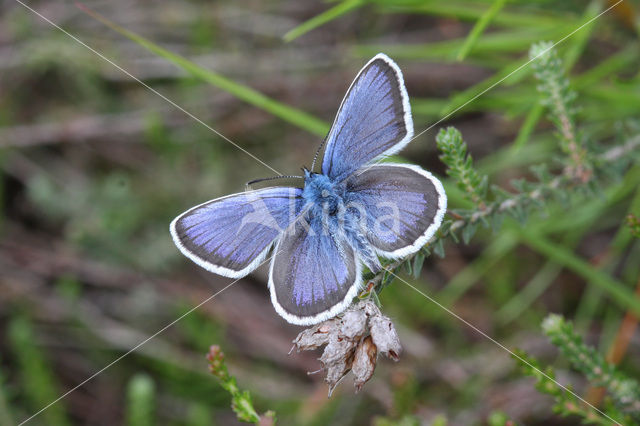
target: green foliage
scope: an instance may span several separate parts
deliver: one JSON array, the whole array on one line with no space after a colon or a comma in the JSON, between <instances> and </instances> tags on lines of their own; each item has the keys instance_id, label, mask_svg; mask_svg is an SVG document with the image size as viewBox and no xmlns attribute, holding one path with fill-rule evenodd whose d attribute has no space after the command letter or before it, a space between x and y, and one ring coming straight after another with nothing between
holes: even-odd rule
<instances>
[{"instance_id":1,"label":"green foliage","mask_svg":"<svg viewBox=\"0 0 640 426\"><path fill-rule=\"evenodd\" d=\"M554 401L553 411L563 416L579 416L584 423L608 426L612 423L592 408L584 405L574 394L569 387L560 387L556 382L556 375L552 368L545 368L535 359L522 351L514 351L514 358L519 364L523 373L528 376L533 377L536 381L535 387L539 392L553 397Z\"/></svg>"},{"instance_id":2,"label":"green foliage","mask_svg":"<svg viewBox=\"0 0 640 426\"><path fill-rule=\"evenodd\" d=\"M551 368L543 369L537 361L522 351L517 351L515 358L520 365L524 373L535 378L538 391L552 396L555 401L554 411L564 416L573 415L581 417L586 423L606 425L611 423L612 418L623 424L634 424L640 421L640 386L637 381L628 377L614 366L606 361L603 355L593 348L584 343L582 337L575 332L571 323L565 321L561 315L551 314L544 319L542 326L543 330L550 340L560 351L563 357L569 361L573 367L585 376L593 386L603 387L607 391L608 397L600 412L580 401L575 394L559 386L555 381L555 373Z\"/></svg>"},{"instance_id":3,"label":"green foliage","mask_svg":"<svg viewBox=\"0 0 640 426\"><path fill-rule=\"evenodd\" d=\"M562 62L557 55L551 43L544 42L533 45L530 51L530 55L538 83L538 91L542 94L541 103L550 110L549 118L556 126L560 135L559 140L562 151L567 155L569 160L567 165L570 176L578 178L584 182L590 180L591 166L587 157L587 152L575 127L575 109L572 105L576 97L576 93L570 89L570 83L566 77Z\"/></svg>"},{"instance_id":4,"label":"green foliage","mask_svg":"<svg viewBox=\"0 0 640 426\"><path fill-rule=\"evenodd\" d=\"M45 356L42 350L36 342L32 325L28 318L24 316L17 316L9 325L9 338L13 354L16 360L23 385L24 397L29 403L31 410L39 410L53 401L61 394L61 388L56 381L56 377L53 373L55 370ZM63 400L47 408L42 414L45 423L50 425L63 426L71 424L67 416Z\"/></svg>"},{"instance_id":5,"label":"green foliage","mask_svg":"<svg viewBox=\"0 0 640 426\"><path fill-rule=\"evenodd\" d=\"M207 356L210 372L219 379L221 385L231 396L232 401L231 406L237 417L241 421L250 423L261 424L261 417L254 408L249 391L242 391L237 387L236 378L230 375L227 368L224 355L219 346L212 345ZM275 412L269 411L262 416L262 418L271 422L271 424L275 424Z\"/></svg>"},{"instance_id":6,"label":"green foliage","mask_svg":"<svg viewBox=\"0 0 640 426\"><path fill-rule=\"evenodd\" d=\"M514 423L509 421L509 417L504 412L498 411L493 411L489 416L486 423L490 426L502 426L513 425Z\"/></svg>"},{"instance_id":7,"label":"green foliage","mask_svg":"<svg viewBox=\"0 0 640 426\"><path fill-rule=\"evenodd\" d=\"M129 382L127 388L126 424L130 426L150 426L156 424L154 413L155 409L155 386L153 381L147 374L136 374Z\"/></svg>"},{"instance_id":8,"label":"green foliage","mask_svg":"<svg viewBox=\"0 0 640 426\"><path fill-rule=\"evenodd\" d=\"M432 422L431 426L447 426L448 422L446 416L444 415L437 415Z\"/></svg>"},{"instance_id":9,"label":"green foliage","mask_svg":"<svg viewBox=\"0 0 640 426\"><path fill-rule=\"evenodd\" d=\"M166 218L157 218L150 220L156 208L166 202L160 194L158 198L148 197L144 200L139 197L140 188L134 188L130 173L116 172L103 176L97 172L90 181L73 181L66 185L61 185L46 174L38 174L28 182L28 194L35 204L45 209L51 221L57 224L67 218L64 231L68 238L86 251L99 253L102 258L124 263L130 263L140 268L159 268L174 254L166 240L164 233L154 232L158 226L164 225ZM125 243L130 236L137 233L139 237L137 243ZM138 255L131 257L130 250L134 247Z\"/></svg>"},{"instance_id":10,"label":"green foliage","mask_svg":"<svg viewBox=\"0 0 640 426\"><path fill-rule=\"evenodd\" d=\"M421 424L420 420L418 417L411 415L406 415L398 419L394 419L379 417L375 419L373 425L376 426L417 426ZM447 422L444 418L437 417L431 424L433 426L446 426Z\"/></svg>"},{"instance_id":11,"label":"green foliage","mask_svg":"<svg viewBox=\"0 0 640 426\"><path fill-rule=\"evenodd\" d=\"M621 305L640 315L640 300L634 296L633 292L609 275L591 265L562 246L553 243L525 229L520 232L524 241L541 252L546 254L557 263L565 266L606 292Z\"/></svg>"},{"instance_id":12,"label":"green foliage","mask_svg":"<svg viewBox=\"0 0 640 426\"><path fill-rule=\"evenodd\" d=\"M543 330L553 344L559 348L565 358L594 385L604 387L608 393L616 407L633 418L635 422L640 422L640 386L638 382L625 376L614 365L607 362L602 354L592 347L585 345L581 337L575 332L571 323L565 321L563 316L552 314L546 317L542 325Z\"/></svg>"},{"instance_id":13,"label":"green foliage","mask_svg":"<svg viewBox=\"0 0 640 426\"><path fill-rule=\"evenodd\" d=\"M500 11L505 5L507 0L494 0L492 4L480 18L474 26L457 54L457 58L459 61L464 60L477 42L481 35L492 20Z\"/></svg>"},{"instance_id":14,"label":"green foliage","mask_svg":"<svg viewBox=\"0 0 640 426\"><path fill-rule=\"evenodd\" d=\"M120 26L83 6L82 9L87 13L110 28L148 50L174 64L195 77L222 90L226 91L246 102L264 110L309 132L323 137L327 133L329 125L325 122L299 109L294 108L277 101L247 86L238 83L224 76L204 68L185 58L166 49L139 35Z\"/></svg>"},{"instance_id":15,"label":"green foliage","mask_svg":"<svg viewBox=\"0 0 640 426\"><path fill-rule=\"evenodd\" d=\"M485 199L487 191L488 181L488 176L481 176L473 167L473 161L471 155L467 153L467 146L462 137L461 133L453 127L450 127L445 129L441 129L436 138L437 146L441 153L440 158L447 167L447 174L455 179L457 186L474 205L477 209L482 210L486 209Z\"/></svg>"},{"instance_id":16,"label":"green foliage","mask_svg":"<svg viewBox=\"0 0 640 426\"><path fill-rule=\"evenodd\" d=\"M187 413L186 424L189 426L207 426L211 425L211 411L208 405L200 403L195 403L190 405Z\"/></svg>"},{"instance_id":17,"label":"green foliage","mask_svg":"<svg viewBox=\"0 0 640 426\"><path fill-rule=\"evenodd\" d=\"M626 218L626 222L628 227L629 227L630 231L635 237L640 238L640 219L636 216L634 214L630 213Z\"/></svg>"},{"instance_id":18,"label":"green foliage","mask_svg":"<svg viewBox=\"0 0 640 426\"><path fill-rule=\"evenodd\" d=\"M312 18L289 31L282 37L285 42L290 42L312 30L354 10L359 8L367 2L364 0L346 0L341 2L324 12Z\"/></svg>"}]
</instances>

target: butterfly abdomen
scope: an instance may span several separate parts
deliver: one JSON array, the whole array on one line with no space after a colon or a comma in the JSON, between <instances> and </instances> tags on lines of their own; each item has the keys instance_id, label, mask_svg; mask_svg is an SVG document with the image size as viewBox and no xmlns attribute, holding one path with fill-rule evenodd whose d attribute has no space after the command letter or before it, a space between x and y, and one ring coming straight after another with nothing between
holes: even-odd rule
<instances>
[{"instance_id":1,"label":"butterfly abdomen","mask_svg":"<svg viewBox=\"0 0 640 426\"><path fill-rule=\"evenodd\" d=\"M381 264L372 246L365 235L365 231L361 226L358 220L354 219L350 220L348 215L345 224L345 231L348 241L357 253L363 263L368 267L371 272L375 273L379 272L382 268Z\"/></svg>"}]
</instances>

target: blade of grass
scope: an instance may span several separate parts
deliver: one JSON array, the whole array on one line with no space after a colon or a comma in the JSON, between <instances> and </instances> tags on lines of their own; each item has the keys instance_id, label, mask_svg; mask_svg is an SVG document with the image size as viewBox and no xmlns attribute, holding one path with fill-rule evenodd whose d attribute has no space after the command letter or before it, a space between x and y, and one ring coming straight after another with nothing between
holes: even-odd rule
<instances>
[{"instance_id":1,"label":"blade of grass","mask_svg":"<svg viewBox=\"0 0 640 426\"><path fill-rule=\"evenodd\" d=\"M493 75L460 93L454 96L441 113L442 117L457 109L459 105L464 105L468 100L473 98L483 91L503 78L528 61L528 58L509 64ZM569 68L573 66L595 26L589 25L574 35L570 46L568 50L566 63ZM530 111L525 123L528 127L519 133L518 147L522 146L526 143L528 135L527 132L533 130L536 124L535 118L541 116L542 110L539 106L540 112L534 110ZM597 15L599 9L592 3L587 9L586 13L581 18L578 25L574 23L566 24L562 28L574 28L591 19ZM502 83L505 85L509 85L521 80L530 73L530 69L526 68L521 70ZM562 30L565 32L569 30Z\"/></svg>"},{"instance_id":2,"label":"blade of grass","mask_svg":"<svg viewBox=\"0 0 640 426\"><path fill-rule=\"evenodd\" d=\"M487 93L465 106L465 112L483 112L494 111L506 115L507 119L523 115L537 99L532 92L525 92L513 90L508 93L497 91ZM412 101L412 105L416 106L416 114L428 115L433 118L439 117L443 107L449 103L445 100L424 99L418 98ZM436 110L439 105L440 108Z\"/></svg>"},{"instance_id":3,"label":"blade of grass","mask_svg":"<svg viewBox=\"0 0 640 426\"><path fill-rule=\"evenodd\" d=\"M26 316L19 315L10 321L8 333L9 339L20 372L23 393L30 409L38 409L54 400L60 395L59 387L53 374L54 370L46 359L41 348L36 343L31 323ZM63 403L51 405L42 415L44 424L64 426L70 424Z\"/></svg>"},{"instance_id":4,"label":"blade of grass","mask_svg":"<svg viewBox=\"0 0 640 426\"><path fill-rule=\"evenodd\" d=\"M378 52L382 51L393 57L402 59L454 61L456 53L464 44L465 38L458 38L436 42L413 44L373 44L356 46L355 52L358 56L367 57ZM525 31L504 31L488 34L477 40L474 49L474 57L484 54L491 54L513 52L519 52L527 49L534 42L546 38L554 38L566 33L566 27L550 28ZM495 58L491 57L491 61L495 62ZM486 66L492 66L488 61Z\"/></svg>"},{"instance_id":5,"label":"blade of grass","mask_svg":"<svg viewBox=\"0 0 640 426\"><path fill-rule=\"evenodd\" d=\"M518 318L551 284L555 280L562 270L561 266L551 261L547 261L539 270L527 284L496 312L496 319L500 325L506 325Z\"/></svg>"},{"instance_id":6,"label":"blade of grass","mask_svg":"<svg viewBox=\"0 0 640 426\"><path fill-rule=\"evenodd\" d=\"M445 288L434 297L445 306L451 306L461 297L483 276L499 261L506 255L511 252L518 242L516 235L512 232L502 232L486 247L481 256L470 263L454 276L449 282Z\"/></svg>"},{"instance_id":7,"label":"blade of grass","mask_svg":"<svg viewBox=\"0 0 640 426\"><path fill-rule=\"evenodd\" d=\"M599 287L593 286L589 286L581 296L575 316L574 322L576 330L580 330L582 332L586 332L594 319L598 313L599 310L602 306L600 302L602 299L603 290Z\"/></svg>"},{"instance_id":8,"label":"blade of grass","mask_svg":"<svg viewBox=\"0 0 640 426\"><path fill-rule=\"evenodd\" d=\"M496 313L496 317L502 325L506 324L514 320L540 296L560 273L562 268L556 263L549 259L544 265L521 291L519 292ZM579 227L571 229L562 226L552 229L556 231L562 230L569 233L563 240L563 245L573 248L587 231L593 231L594 225L608 210L613 208L620 200L627 197L633 187L629 183L634 181L634 175L630 175L628 184L616 188L608 195L606 203L602 203L600 199L591 202L579 209L583 213L582 218L572 217L572 222ZM611 247L626 247L617 235ZM537 226L535 231L543 233L551 231L544 226ZM611 272L607 268L604 272Z\"/></svg>"},{"instance_id":9,"label":"blade of grass","mask_svg":"<svg viewBox=\"0 0 640 426\"><path fill-rule=\"evenodd\" d=\"M145 374L136 374L129 382L127 386L126 424L130 426L150 426L154 424L155 398L155 386L150 377Z\"/></svg>"},{"instance_id":10,"label":"blade of grass","mask_svg":"<svg viewBox=\"0 0 640 426\"><path fill-rule=\"evenodd\" d=\"M480 18L474 26L458 52L456 59L460 61L464 60L469 53L473 48L486 28L492 20L500 11L504 6L507 0L495 0L492 4Z\"/></svg>"},{"instance_id":11,"label":"blade of grass","mask_svg":"<svg viewBox=\"0 0 640 426\"><path fill-rule=\"evenodd\" d=\"M639 317L631 312L626 312L623 317L619 317L620 321L614 336L613 332L610 336L601 335L601 347L604 345L609 345L609 339L611 339L607 357L611 362L616 363L620 362L627 350L631 339L638 325ZM640 241L636 239L630 251L631 254L639 251L640 245ZM640 277L635 273L637 279L636 286L636 295L640 298ZM633 260L635 258L630 256Z\"/></svg>"},{"instance_id":12,"label":"blade of grass","mask_svg":"<svg viewBox=\"0 0 640 426\"><path fill-rule=\"evenodd\" d=\"M517 135L512 145L512 152L515 153L522 149L525 146L536 127L544 111L544 107L541 103L537 102L533 108L531 108L519 130Z\"/></svg>"},{"instance_id":13,"label":"blade of grass","mask_svg":"<svg viewBox=\"0 0 640 426\"><path fill-rule=\"evenodd\" d=\"M621 274L621 278L626 281L629 282L636 280L640 277L640 262L635 261L636 259L640 259L640 241L636 241L631 247L629 251L629 255L623 267Z\"/></svg>"},{"instance_id":14,"label":"blade of grass","mask_svg":"<svg viewBox=\"0 0 640 426\"><path fill-rule=\"evenodd\" d=\"M521 170L529 166L550 160L557 150L557 139L550 133L538 133L535 138L535 143L527 145L521 150L515 154L510 151L510 146L506 145L491 154L481 158L477 162L477 168L483 174L492 175L499 174L507 170Z\"/></svg>"},{"instance_id":15,"label":"blade of grass","mask_svg":"<svg viewBox=\"0 0 640 426\"><path fill-rule=\"evenodd\" d=\"M378 0L375 2L387 11L401 13L419 13L473 21L477 21L485 12L484 5L470 2L433 1L427 2L423 1L413 2L400 1L390 2L387 0ZM494 23L507 27L525 28L556 27L567 23L567 21L575 19L575 17L569 14L559 13L535 13L530 10L526 12L509 11L505 10L494 18Z\"/></svg>"},{"instance_id":16,"label":"blade of grass","mask_svg":"<svg viewBox=\"0 0 640 426\"><path fill-rule=\"evenodd\" d=\"M597 286L621 307L631 310L636 314L640 314L640 301L628 287L614 279L608 274L598 269L566 248L549 240L543 236L533 232L526 228L520 228L519 233L523 242L533 249L539 252L555 262L571 270L578 275L584 278L586 282Z\"/></svg>"},{"instance_id":17,"label":"blade of grass","mask_svg":"<svg viewBox=\"0 0 640 426\"><path fill-rule=\"evenodd\" d=\"M628 226L623 222L618 229L604 257L599 263L600 268L609 273L613 271L617 263L615 261L620 259L622 254L635 239L629 230ZM576 327L584 330L588 329L590 323L594 320L597 311L600 305L602 290L596 287L592 287L587 290L582 297L576 311L575 320ZM626 212L628 213L640 210L640 191L637 190Z\"/></svg>"},{"instance_id":18,"label":"blade of grass","mask_svg":"<svg viewBox=\"0 0 640 426\"><path fill-rule=\"evenodd\" d=\"M497 319L501 325L505 325L514 320L524 312L552 283L562 270L561 266L549 259L543 266L525 286L522 290L514 295L513 298L501 307L496 314ZM606 203L600 203L594 208L587 207L580 210L588 212L586 219L578 221L580 227L568 230L569 234L563 240L563 244L571 248L575 247L585 233L592 230L594 224L606 211L614 206L618 200L614 197Z\"/></svg>"},{"instance_id":19,"label":"blade of grass","mask_svg":"<svg viewBox=\"0 0 640 426\"><path fill-rule=\"evenodd\" d=\"M573 77L572 84L577 90L594 85L612 73L616 72L625 67L633 63L638 61L639 57L640 47L637 43L633 43L615 53L595 66L579 75Z\"/></svg>"},{"instance_id":20,"label":"blade of grass","mask_svg":"<svg viewBox=\"0 0 640 426\"><path fill-rule=\"evenodd\" d=\"M195 77L231 94L244 101L268 112L302 129L319 136L326 136L330 124L305 112L279 102L251 88L247 87L219 74L206 69L185 58L167 50L148 40L120 26L82 5L78 4L81 9L90 16L122 35L150 51L176 65Z\"/></svg>"},{"instance_id":21,"label":"blade of grass","mask_svg":"<svg viewBox=\"0 0 640 426\"><path fill-rule=\"evenodd\" d=\"M564 233L568 230L583 226L593 221L593 217L602 217L601 213L600 206L604 204L610 207L615 205L631 195L637 188L637 183L640 178L640 167L635 167L626 174L623 181L616 184L606 190L603 197L594 198L581 205L579 209L576 209L572 215L562 214L567 211L562 207L549 211L549 216L554 218L554 220L548 220L541 223L541 228L545 234L558 233Z\"/></svg>"},{"instance_id":22,"label":"blade of grass","mask_svg":"<svg viewBox=\"0 0 640 426\"><path fill-rule=\"evenodd\" d=\"M313 17L289 31L282 37L285 42L290 42L312 30L317 28L350 12L357 9L366 3L364 0L346 0L320 14Z\"/></svg>"},{"instance_id":23,"label":"blade of grass","mask_svg":"<svg viewBox=\"0 0 640 426\"><path fill-rule=\"evenodd\" d=\"M428 118L433 118L437 117L446 100L434 98L425 99L427 98L415 98L411 100L411 110L415 120L415 116L424 116Z\"/></svg>"},{"instance_id":24,"label":"blade of grass","mask_svg":"<svg viewBox=\"0 0 640 426\"><path fill-rule=\"evenodd\" d=\"M463 91L451 97L450 101L441 112L441 116L445 116L456 110L469 101L490 87L494 85L506 77L507 79L501 83L507 85L515 83L531 73L530 67L522 67L528 62L529 58L525 57L512 62L486 79ZM460 110L464 111L466 106ZM515 74L511 75L516 70Z\"/></svg>"},{"instance_id":25,"label":"blade of grass","mask_svg":"<svg viewBox=\"0 0 640 426\"><path fill-rule=\"evenodd\" d=\"M616 84L618 85L600 86L591 86L584 89L584 93L591 97L602 106L602 102L608 102L612 103L612 106L618 106L615 110L620 111L628 110L629 111L636 111L640 108L638 100L638 90L636 84L631 84L627 85L623 84Z\"/></svg>"},{"instance_id":26,"label":"blade of grass","mask_svg":"<svg viewBox=\"0 0 640 426\"><path fill-rule=\"evenodd\" d=\"M572 69L584 51L587 43L596 27L595 21L592 24L588 25L580 31L574 34L564 56L564 61L565 69L567 72ZM598 0L594 0L588 4L582 16L579 21L578 25L583 25L583 23L589 22L601 12L603 8L602 2Z\"/></svg>"}]
</instances>

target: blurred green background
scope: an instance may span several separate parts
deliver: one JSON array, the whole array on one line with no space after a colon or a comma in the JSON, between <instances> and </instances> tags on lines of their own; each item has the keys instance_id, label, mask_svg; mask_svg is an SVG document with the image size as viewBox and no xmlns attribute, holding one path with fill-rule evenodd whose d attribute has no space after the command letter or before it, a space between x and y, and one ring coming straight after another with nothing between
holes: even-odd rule
<instances>
[{"instance_id":1,"label":"blurred green background","mask_svg":"<svg viewBox=\"0 0 640 426\"><path fill-rule=\"evenodd\" d=\"M271 171L14 0L2 0L0 10L0 425L18 424L228 284L231 280L205 272L179 254L169 235L168 224L179 212L204 201L244 189L245 181L273 175ZM538 40L558 40L616 2L603 1L495 0L247 1L90 1L84 3L115 23L216 74L192 74L101 23L68 1L30 1L28 5L283 174L295 174L310 161L355 73L374 53L385 52L401 66L411 100L416 131L422 131L525 63L530 45ZM329 399L321 375L306 374L319 369L318 353L288 353L299 328L287 324L273 310L266 286L266 271L263 267L198 308L30 421L35 425L208 425L237 423L226 393L208 373L205 355L210 344L220 344L241 387L251 391L258 411L275 410L280 424L324 425L399 424L504 424L504 416L523 424L574 424L552 415L550 399L536 393L531 380L521 376L507 353L398 281L381 292L382 310L394 320L405 349L399 364L381 359L373 379L356 395L348 378ZM575 201L568 207L550 206L523 226L507 221L497 232L480 231L469 244L446 244L446 257L430 256L416 286L510 348L518 346L549 362L557 355L538 329L546 312L564 313L591 342L606 352L626 310L603 295L598 279L634 290L639 278L640 246L622 223L627 212L640 212L638 165L619 181L602 187L601 196ZM531 68L527 66L411 142L402 157L444 177L433 137L441 126L455 125L463 134L480 170L505 189L513 178L530 176L529 165L554 163L558 150L553 128L540 107ZM557 46L577 94L579 129L586 138L614 146L638 135L640 128L639 3L626 0ZM632 376L640 371L640 337L633 337L622 365ZM585 393L586 384L565 365L560 378ZM447 180L452 209L461 200ZM280 103L264 100L246 86Z\"/></svg>"}]
</instances>

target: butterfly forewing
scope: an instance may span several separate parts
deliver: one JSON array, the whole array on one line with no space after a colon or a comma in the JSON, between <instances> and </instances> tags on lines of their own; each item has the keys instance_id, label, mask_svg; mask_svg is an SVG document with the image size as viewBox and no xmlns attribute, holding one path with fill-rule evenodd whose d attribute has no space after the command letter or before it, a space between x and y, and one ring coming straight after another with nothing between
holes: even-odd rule
<instances>
[{"instance_id":1,"label":"butterfly forewing","mask_svg":"<svg viewBox=\"0 0 640 426\"><path fill-rule=\"evenodd\" d=\"M270 246L297 217L302 207L301 188L273 187L231 195L204 203L189 210L176 218L171 225L171 232L175 243L186 256L207 270L229 277L241 277L255 269L265 257Z\"/></svg>"},{"instance_id":2,"label":"butterfly forewing","mask_svg":"<svg viewBox=\"0 0 640 426\"><path fill-rule=\"evenodd\" d=\"M409 142L413 134L413 126L408 97L400 70L394 62L385 55L379 53L362 69L352 84L343 100L334 122L325 142L321 169L323 173L338 181L342 181L362 166L377 158L397 152Z\"/></svg>"}]
</instances>

